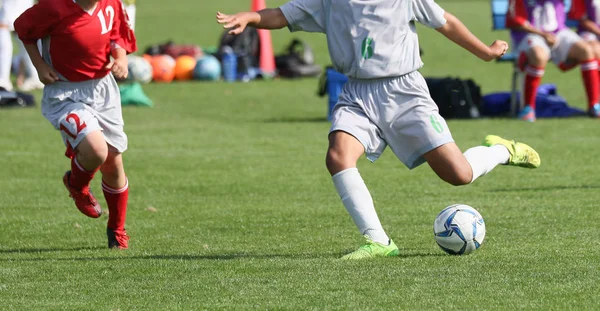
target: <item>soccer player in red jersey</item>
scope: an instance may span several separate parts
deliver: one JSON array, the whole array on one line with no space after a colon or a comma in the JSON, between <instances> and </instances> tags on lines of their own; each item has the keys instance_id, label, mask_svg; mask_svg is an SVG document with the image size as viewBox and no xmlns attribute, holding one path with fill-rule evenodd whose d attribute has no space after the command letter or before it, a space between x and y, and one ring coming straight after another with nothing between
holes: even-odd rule
<instances>
[{"instance_id":1,"label":"soccer player in red jersey","mask_svg":"<svg viewBox=\"0 0 600 311\"><path fill-rule=\"evenodd\" d=\"M136 51L136 40L120 0L42 0L24 13L14 22L15 29L37 69L41 81L45 84L42 102L42 113L60 133L67 148L66 154L71 160L71 170L65 173L63 181L78 209L88 217L99 218L103 211L88 187L98 169L102 175L102 187L109 211L109 217L107 226L108 246L112 248L127 249L129 237L124 229L128 197L128 183L123 166L122 154L127 148L127 137L124 132L119 89L114 77L121 79L128 75L126 54ZM39 39L43 40L41 55L36 43Z\"/></svg>"},{"instance_id":2,"label":"soccer player in red jersey","mask_svg":"<svg viewBox=\"0 0 600 311\"><path fill-rule=\"evenodd\" d=\"M594 54L592 47L574 32L567 27L566 22L565 4L563 0L510 0L507 18L507 25L511 30L511 34L516 50L520 54L519 65L525 74L523 98L525 106L519 113L519 119L531 122L536 121L535 108L537 89L545 72L545 67L550 59L562 70L568 70L579 64L588 101L588 114L594 118L600 118L600 90L599 85L600 77L598 73L598 62Z\"/></svg>"}]
</instances>

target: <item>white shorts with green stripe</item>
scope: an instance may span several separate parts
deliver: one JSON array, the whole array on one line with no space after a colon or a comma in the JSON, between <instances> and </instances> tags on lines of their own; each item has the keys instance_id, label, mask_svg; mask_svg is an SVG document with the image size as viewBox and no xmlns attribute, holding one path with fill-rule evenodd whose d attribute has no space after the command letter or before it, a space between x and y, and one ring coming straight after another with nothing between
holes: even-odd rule
<instances>
[{"instance_id":1,"label":"white shorts with green stripe","mask_svg":"<svg viewBox=\"0 0 600 311\"><path fill-rule=\"evenodd\" d=\"M419 72L416 71L399 77L365 80L350 79L344 86L332 114L332 124L330 132L342 131L354 136L364 146L367 157L370 161L375 161L383 152L388 145L394 153L410 170L426 162L422 155L444 144L455 142L445 120L439 113L437 106L430 96L426 82Z\"/></svg>"}]
</instances>

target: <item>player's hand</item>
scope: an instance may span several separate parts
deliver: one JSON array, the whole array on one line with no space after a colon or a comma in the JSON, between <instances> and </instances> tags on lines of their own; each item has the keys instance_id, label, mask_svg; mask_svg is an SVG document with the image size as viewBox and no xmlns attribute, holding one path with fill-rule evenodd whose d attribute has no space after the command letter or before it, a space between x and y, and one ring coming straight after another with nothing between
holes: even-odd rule
<instances>
[{"instance_id":1,"label":"player's hand","mask_svg":"<svg viewBox=\"0 0 600 311\"><path fill-rule=\"evenodd\" d=\"M545 33L543 36L543 37L548 45L549 47L553 47L556 43L556 38L553 34L549 33Z\"/></svg>"},{"instance_id":2,"label":"player's hand","mask_svg":"<svg viewBox=\"0 0 600 311\"><path fill-rule=\"evenodd\" d=\"M122 80L127 78L128 76L128 64L126 56L121 58L117 58L110 62L106 67L106 69L110 69L113 74L115 78L120 79Z\"/></svg>"},{"instance_id":3,"label":"player's hand","mask_svg":"<svg viewBox=\"0 0 600 311\"><path fill-rule=\"evenodd\" d=\"M504 41L500 40L495 40L490 47L490 52L492 57L490 60L496 59L502 57L507 51L509 47L508 43Z\"/></svg>"},{"instance_id":4,"label":"player's hand","mask_svg":"<svg viewBox=\"0 0 600 311\"><path fill-rule=\"evenodd\" d=\"M59 77L56 71L51 66L44 62L45 63L40 63L36 68L40 80L43 84L48 85L46 84L51 84L59 80Z\"/></svg>"},{"instance_id":5,"label":"player's hand","mask_svg":"<svg viewBox=\"0 0 600 311\"><path fill-rule=\"evenodd\" d=\"M218 23L222 25L226 29L230 29L229 34L233 35L237 35L243 32L248 24L253 20L253 16L254 12L244 12L231 15L224 14L218 11L216 17Z\"/></svg>"}]
</instances>

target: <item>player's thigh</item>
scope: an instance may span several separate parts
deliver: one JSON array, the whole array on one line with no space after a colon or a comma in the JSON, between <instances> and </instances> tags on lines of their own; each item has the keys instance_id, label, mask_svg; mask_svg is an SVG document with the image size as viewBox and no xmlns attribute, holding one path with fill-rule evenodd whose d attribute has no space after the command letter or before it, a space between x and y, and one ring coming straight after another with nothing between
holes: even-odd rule
<instances>
[{"instance_id":1,"label":"player's thigh","mask_svg":"<svg viewBox=\"0 0 600 311\"><path fill-rule=\"evenodd\" d=\"M326 158L326 164L328 169L332 175L345 169L355 167L357 161L362 155L366 153L368 159L374 161L378 158L386 147L386 143L381 137L380 132L376 125L367 117L362 108L358 105L349 101L348 97L342 94L338 103L335 107L332 113L332 124L329 134L329 146Z\"/></svg>"},{"instance_id":2,"label":"player's thigh","mask_svg":"<svg viewBox=\"0 0 600 311\"><path fill-rule=\"evenodd\" d=\"M377 125L368 117L361 105L357 104L357 96L353 90L353 82L348 82L340 96L339 100L332 112L332 124L330 129L330 150L337 152L339 144L331 145L331 140L333 137L335 143L340 135L344 137L344 142L352 141L352 158L360 150L359 158L364 152L370 161L375 161L383 152L387 145L385 141L382 139L381 132ZM342 132L350 135L354 139L338 134L331 136L334 132ZM361 148L358 148L359 144Z\"/></svg>"},{"instance_id":3,"label":"player's thigh","mask_svg":"<svg viewBox=\"0 0 600 311\"><path fill-rule=\"evenodd\" d=\"M456 144L452 142L453 143L448 143L438 147L424 154L423 156L434 172L443 180L453 185L462 185L470 183L472 179L472 168Z\"/></svg>"},{"instance_id":4,"label":"player's thigh","mask_svg":"<svg viewBox=\"0 0 600 311\"><path fill-rule=\"evenodd\" d=\"M394 153L410 170L425 162L424 154L443 145L454 141L446 122L440 114L437 106L430 96L425 80L418 72L414 72L388 82L388 88L393 94L386 105L382 105L378 125L382 129L383 137ZM386 100L381 97L381 101Z\"/></svg>"},{"instance_id":5,"label":"player's thigh","mask_svg":"<svg viewBox=\"0 0 600 311\"><path fill-rule=\"evenodd\" d=\"M580 35L582 39L588 43L591 47L593 52L593 54L596 59L600 59L600 42L595 34L588 32L582 32L578 35Z\"/></svg>"},{"instance_id":6,"label":"player's thigh","mask_svg":"<svg viewBox=\"0 0 600 311\"><path fill-rule=\"evenodd\" d=\"M68 149L72 150L81 157L88 158L97 158L100 162L105 159L108 153L108 148L102 132L102 129L92 111L83 104L73 103L65 104L65 105L54 121L52 114L48 116L50 121L57 124L57 128L60 132L63 140Z\"/></svg>"},{"instance_id":7,"label":"player's thigh","mask_svg":"<svg viewBox=\"0 0 600 311\"><path fill-rule=\"evenodd\" d=\"M516 50L518 54L525 53L527 56L528 64L538 67L545 67L545 66L550 58L551 50L544 38L538 35L534 34L529 34L519 43Z\"/></svg>"},{"instance_id":8,"label":"player's thigh","mask_svg":"<svg viewBox=\"0 0 600 311\"><path fill-rule=\"evenodd\" d=\"M568 28L559 32L556 36L556 43L552 49L552 59L554 63L558 65L565 64L576 63L594 58L593 51L590 45L576 33Z\"/></svg>"}]
</instances>

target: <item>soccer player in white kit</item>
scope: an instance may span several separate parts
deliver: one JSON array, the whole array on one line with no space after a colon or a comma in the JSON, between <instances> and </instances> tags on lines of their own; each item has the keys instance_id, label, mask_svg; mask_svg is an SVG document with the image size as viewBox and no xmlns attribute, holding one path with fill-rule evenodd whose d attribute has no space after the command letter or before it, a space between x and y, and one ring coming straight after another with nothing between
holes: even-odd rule
<instances>
[{"instance_id":1,"label":"soccer player in white kit","mask_svg":"<svg viewBox=\"0 0 600 311\"><path fill-rule=\"evenodd\" d=\"M11 37L11 33L14 29L13 24L16 18L33 5L34 0L0 0L0 86L8 90L12 90L13 86L10 80L11 67L12 63L13 46ZM21 90L27 91L44 88L31 61L21 41L18 39L19 47L19 57L25 66L27 77L20 87Z\"/></svg>"},{"instance_id":2,"label":"soccer player in white kit","mask_svg":"<svg viewBox=\"0 0 600 311\"><path fill-rule=\"evenodd\" d=\"M326 163L336 189L345 207L366 241L359 249L341 258L348 259L399 256L399 249L387 235L378 218L371 195L356 167L357 160L365 153L369 160L375 161L388 145L409 170L427 162L440 178L453 185L465 185L486 174L498 165L511 165L532 168L540 166L540 156L529 146L488 134L483 145L471 148L463 154L454 142L445 120L439 115L437 106L431 98L425 81L417 70L422 66L414 20L434 29L483 60L490 61L503 55L509 49L505 41L496 41L490 46L483 44L455 17L442 9L432 0L399 0L395 1L377 0L293 0L278 8L230 15L217 13L217 21L234 34L240 34L247 25L267 29L279 29L287 26L292 31L300 30L326 33L330 56L335 68L350 78L345 85L333 112Z\"/></svg>"}]
</instances>

